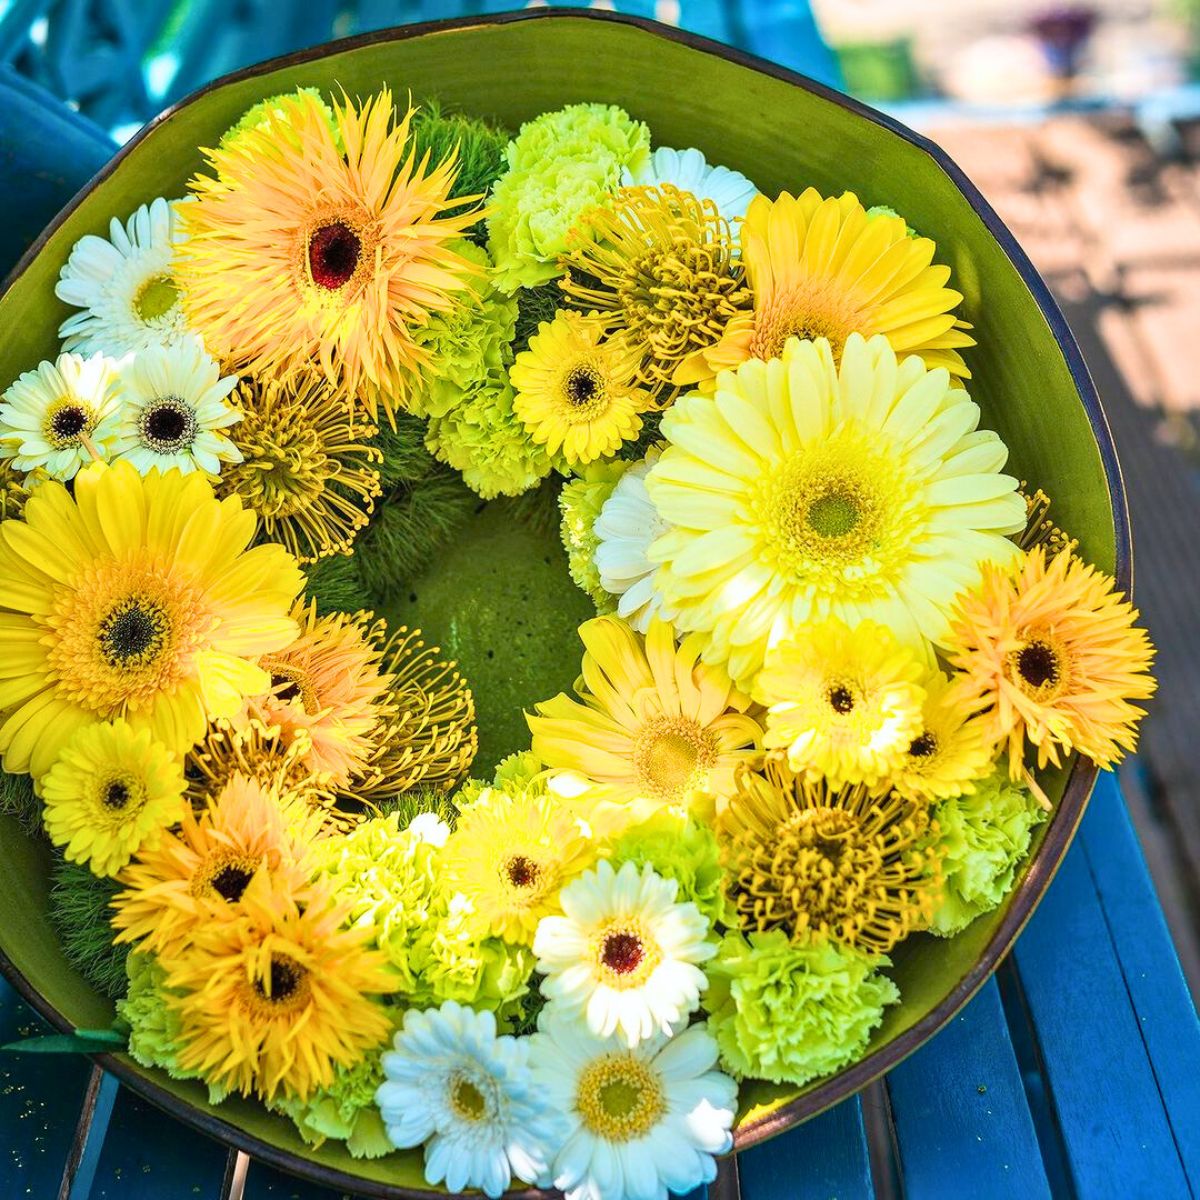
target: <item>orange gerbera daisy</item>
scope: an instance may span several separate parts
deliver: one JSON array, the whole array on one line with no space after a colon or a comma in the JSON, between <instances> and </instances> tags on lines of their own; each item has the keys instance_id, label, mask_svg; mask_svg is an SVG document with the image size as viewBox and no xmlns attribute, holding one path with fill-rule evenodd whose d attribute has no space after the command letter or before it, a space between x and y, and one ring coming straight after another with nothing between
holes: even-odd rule
<instances>
[{"instance_id":1,"label":"orange gerbera daisy","mask_svg":"<svg viewBox=\"0 0 1200 1200\"><path fill-rule=\"evenodd\" d=\"M389 414L399 405L426 356L413 337L431 313L450 309L478 268L448 246L482 215L472 196L448 201L457 166L455 155L430 167L426 160L417 161L410 135L412 109L397 121L390 92L385 89L359 107L347 100L334 103L334 128L316 97L303 94L225 147L205 152L216 177L199 175L190 184L197 202L179 206L181 238L174 270L186 315L215 357L247 373L278 375L314 368L345 394L363 396L372 412L380 402Z\"/></svg>"},{"instance_id":2,"label":"orange gerbera daisy","mask_svg":"<svg viewBox=\"0 0 1200 1200\"><path fill-rule=\"evenodd\" d=\"M1036 766L1057 765L1075 749L1106 769L1137 745L1136 724L1145 713L1130 701L1150 698L1157 686L1149 672L1154 650L1145 631L1133 625L1139 613L1114 589L1112 579L1064 550L1050 559L1039 545L1015 571L989 565L978 590L960 596L947 650L949 662L963 673L954 686L954 703L980 710L985 727L994 743L1006 742L1012 778L1024 777L1045 806L1049 803L1024 766L1025 742L1037 747Z\"/></svg>"}]
</instances>

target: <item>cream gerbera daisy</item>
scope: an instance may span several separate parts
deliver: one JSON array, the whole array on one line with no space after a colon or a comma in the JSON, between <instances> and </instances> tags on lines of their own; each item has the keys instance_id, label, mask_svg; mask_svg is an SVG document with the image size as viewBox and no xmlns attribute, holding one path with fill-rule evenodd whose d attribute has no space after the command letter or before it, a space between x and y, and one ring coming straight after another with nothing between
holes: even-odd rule
<instances>
[{"instance_id":1,"label":"cream gerbera daisy","mask_svg":"<svg viewBox=\"0 0 1200 1200\"><path fill-rule=\"evenodd\" d=\"M178 211L185 201L169 201L158 197L149 204L140 206L123 225L116 217L111 220L108 238L87 234L75 244L54 289L59 299L82 310L64 321L59 330L64 350L85 354L103 352L116 358L160 344L169 346L188 336L188 328L179 301L179 292L172 270L173 249L179 236Z\"/></svg>"},{"instance_id":2,"label":"cream gerbera daisy","mask_svg":"<svg viewBox=\"0 0 1200 1200\"><path fill-rule=\"evenodd\" d=\"M702 152L693 148L681 150L660 146L647 159L624 170L621 183L627 187L660 187L665 184L704 200L711 201L722 218L731 225L745 217L748 206L759 191L746 176L725 166L709 164Z\"/></svg>"},{"instance_id":3,"label":"cream gerbera daisy","mask_svg":"<svg viewBox=\"0 0 1200 1200\"><path fill-rule=\"evenodd\" d=\"M565 1115L570 1129L553 1159L552 1182L570 1200L666 1200L667 1194L683 1195L716 1178L716 1156L728 1152L733 1144L731 1130L737 1107L737 1084L716 1069L719 1048L704 1024L693 1025L674 1038L655 1037L629 1050L617 1038L600 1039L550 1006L530 1042L534 1079L549 1105Z\"/></svg>"},{"instance_id":4,"label":"cream gerbera daisy","mask_svg":"<svg viewBox=\"0 0 1200 1200\"><path fill-rule=\"evenodd\" d=\"M639 414L652 406L648 393L634 382L642 352L622 337L604 338L604 328L597 318L562 309L551 322L543 322L509 370L515 394L513 408L535 442L544 446L551 456L560 455L568 465L585 464L614 453L626 441L636 440L642 425Z\"/></svg>"},{"instance_id":5,"label":"cream gerbera daisy","mask_svg":"<svg viewBox=\"0 0 1200 1200\"><path fill-rule=\"evenodd\" d=\"M242 454L223 431L240 421L242 415L226 401L237 382L237 376L221 377L219 366L205 351L199 339L189 335L170 346L152 346L127 358L117 366L121 408L121 426L112 444L113 456L130 461L142 475L155 468L162 470L177 468L184 474L197 469L215 477L226 463L241 462Z\"/></svg>"},{"instance_id":6,"label":"cream gerbera daisy","mask_svg":"<svg viewBox=\"0 0 1200 1200\"><path fill-rule=\"evenodd\" d=\"M546 766L571 772L591 782L590 796L630 807L630 817L645 816L661 806L687 807L696 803L707 811L732 791L735 767L754 756L761 743L761 726L746 713L750 699L735 690L723 671L699 662L700 641L690 636L677 646L672 628L663 621L653 620L645 637L635 634L623 620L606 616L585 622L578 631L586 647L576 701L563 694L536 706L538 714L526 717L532 733L532 751Z\"/></svg>"},{"instance_id":7,"label":"cream gerbera daisy","mask_svg":"<svg viewBox=\"0 0 1200 1200\"><path fill-rule=\"evenodd\" d=\"M662 615L661 598L653 584L658 565L650 561L647 549L668 527L647 495L645 478L658 459L660 450L652 448L643 460L628 469L617 482L593 524L595 541L594 562L603 590L618 597L617 612L637 632L645 634L653 618Z\"/></svg>"},{"instance_id":8,"label":"cream gerbera daisy","mask_svg":"<svg viewBox=\"0 0 1200 1200\"><path fill-rule=\"evenodd\" d=\"M1026 511L1015 480L1001 473L1008 451L994 432L978 429L979 409L942 369L928 371L916 355L899 362L885 338L850 336L839 367L828 342L790 342L782 360L749 363L719 378L715 397L684 396L664 416L661 429L670 444L647 478L647 491L663 518L674 526L651 546L650 558L661 565L655 581L678 628L705 633L704 661L726 664L738 686L749 687L767 649L811 620L835 615L850 624L869 619L891 628L902 642L945 641L956 594L977 584L985 561L1012 562L1020 552L1005 535L1024 529Z\"/></svg>"},{"instance_id":9,"label":"cream gerbera daisy","mask_svg":"<svg viewBox=\"0 0 1200 1200\"><path fill-rule=\"evenodd\" d=\"M426 1182L443 1185L452 1193L477 1188L493 1200L504 1194L514 1177L532 1184L548 1171L550 1157L566 1132L566 1121L535 1083L529 1064L530 1039L497 1035L494 1012L477 1012L448 1000L437 1009L406 1011L403 1027L382 1059L385 1080L375 1094L390 1142L401 1150L424 1144Z\"/></svg>"},{"instance_id":10,"label":"cream gerbera daisy","mask_svg":"<svg viewBox=\"0 0 1200 1200\"><path fill-rule=\"evenodd\" d=\"M86 863L96 875L115 875L133 855L157 845L167 827L176 824L184 815L184 777L180 761L151 737L149 730L134 731L124 720L86 726L73 736L38 785L44 803L43 820L51 841L62 847L68 861Z\"/></svg>"},{"instance_id":11,"label":"cream gerbera daisy","mask_svg":"<svg viewBox=\"0 0 1200 1200\"><path fill-rule=\"evenodd\" d=\"M23 373L0 397L0 457L10 459L14 468L24 472L41 470L54 479L71 480L82 467L97 458L108 457L118 428L118 387L113 361L98 353L87 359L65 352L53 363L44 361L33 371Z\"/></svg>"},{"instance_id":12,"label":"cream gerbera daisy","mask_svg":"<svg viewBox=\"0 0 1200 1200\"><path fill-rule=\"evenodd\" d=\"M828 779L832 787L855 781L875 785L900 765L907 750L922 731L922 664L912 649L899 643L887 628L865 621L851 628L837 619L813 623L771 649L755 681L754 698L767 708L764 747L785 750L791 770Z\"/></svg>"},{"instance_id":13,"label":"cream gerbera daisy","mask_svg":"<svg viewBox=\"0 0 1200 1200\"><path fill-rule=\"evenodd\" d=\"M678 882L661 877L650 867L627 862L616 872L606 859L562 888L559 900L565 915L544 917L539 923L533 945L538 971L546 976L541 993L564 1012L582 1018L591 1032L600 1038L618 1034L631 1047L658 1032L669 1035L697 1008L707 979L698 965L714 955L715 945L706 940L710 924L693 902L677 903Z\"/></svg>"}]
</instances>

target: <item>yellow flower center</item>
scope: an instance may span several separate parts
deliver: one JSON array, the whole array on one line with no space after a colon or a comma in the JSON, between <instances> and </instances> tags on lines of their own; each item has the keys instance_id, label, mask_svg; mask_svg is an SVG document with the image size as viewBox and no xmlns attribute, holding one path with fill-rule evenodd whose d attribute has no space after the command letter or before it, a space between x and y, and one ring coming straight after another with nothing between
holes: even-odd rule
<instances>
[{"instance_id":1,"label":"yellow flower center","mask_svg":"<svg viewBox=\"0 0 1200 1200\"><path fill-rule=\"evenodd\" d=\"M571 365L562 373L558 391L560 413L569 424L585 424L595 420L606 412L610 405L611 397L608 379L599 362L591 358L584 358Z\"/></svg>"},{"instance_id":2,"label":"yellow flower center","mask_svg":"<svg viewBox=\"0 0 1200 1200\"><path fill-rule=\"evenodd\" d=\"M72 397L61 397L47 408L42 424L42 437L56 450L79 445L82 436L90 435L96 427L96 415L89 406Z\"/></svg>"},{"instance_id":3,"label":"yellow flower center","mask_svg":"<svg viewBox=\"0 0 1200 1200\"><path fill-rule=\"evenodd\" d=\"M598 976L609 986L619 990L627 990L641 986L662 960L660 948L644 923L636 918L613 918L592 936L592 956Z\"/></svg>"},{"instance_id":4,"label":"yellow flower center","mask_svg":"<svg viewBox=\"0 0 1200 1200\"><path fill-rule=\"evenodd\" d=\"M781 357L786 341L793 336L806 341L824 337L829 341L835 360L839 360L849 335L857 330L865 333L862 317L846 296L837 294L816 280L776 296L756 311L754 329L750 345L750 357L765 360Z\"/></svg>"},{"instance_id":5,"label":"yellow flower center","mask_svg":"<svg viewBox=\"0 0 1200 1200\"><path fill-rule=\"evenodd\" d=\"M1023 646L1009 653L1007 661L1009 675L1025 695L1039 703L1051 702L1067 688L1070 678L1070 661L1064 645L1050 633L1040 633L1027 637Z\"/></svg>"},{"instance_id":6,"label":"yellow flower center","mask_svg":"<svg viewBox=\"0 0 1200 1200\"><path fill-rule=\"evenodd\" d=\"M293 1014L307 1006L311 998L311 983L309 970L290 956L279 953L271 953L268 969L248 982L242 993L243 997L251 1011L260 1016L273 1017Z\"/></svg>"},{"instance_id":7,"label":"yellow flower center","mask_svg":"<svg viewBox=\"0 0 1200 1200\"><path fill-rule=\"evenodd\" d=\"M241 854L231 851L217 851L207 856L193 875L189 889L192 897L212 899L216 896L230 903L238 903L261 863L251 855Z\"/></svg>"},{"instance_id":8,"label":"yellow flower center","mask_svg":"<svg viewBox=\"0 0 1200 1200\"><path fill-rule=\"evenodd\" d=\"M575 1104L584 1124L591 1133L612 1142L632 1141L644 1136L654 1127L665 1112L665 1097L658 1077L645 1062L630 1053L614 1053L593 1061L581 1072L576 1091Z\"/></svg>"},{"instance_id":9,"label":"yellow flower center","mask_svg":"<svg viewBox=\"0 0 1200 1200\"><path fill-rule=\"evenodd\" d=\"M684 798L689 790L700 785L706 773L718 760L718 745L714 735L690 718L663 715L647 723L638 734L634 746L634 763L640 785L652 795L667 802L675 802Z\"/></svg>"},{"instance_id":10,"label":"yellow flower center","mask_svg":"<svg viewBox=\"0 0 1200 1200\"><path fill-rule=\"evenodd\" d=\"M461 1072L457 1072L450 1078L449 1095L450 1108L460 1119L471 1122L479 1122L489 1117L493 1106L476 1082Z\"/></svg>"},{"instance_id":11,"label":"yellow flower center","mask_svg":"<svg viewBox=\"0 0 1200 1200\"><path fill-rule=\"evenodd\" d=\"M154 321L170 313L177 305L179 298L179 290L173 279L169 275L161 274L149 278L141 284L133 300L133 308L139 319L145 322Z\"/></svg>"}]
</instances>

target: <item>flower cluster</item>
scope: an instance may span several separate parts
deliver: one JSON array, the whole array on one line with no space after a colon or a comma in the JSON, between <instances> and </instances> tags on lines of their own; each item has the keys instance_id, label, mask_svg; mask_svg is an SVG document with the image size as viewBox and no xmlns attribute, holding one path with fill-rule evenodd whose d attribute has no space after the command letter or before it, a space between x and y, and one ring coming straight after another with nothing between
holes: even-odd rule
<instances>
[{"instance_id":1,"label":"flower cluster","mask_svg":"<svg viewBox=\"0 0 1200 1200\"><path fill-rule=\"evenodd\" d=\"M516 1179L584 1200L685 1192L709 1181L733 1141L740 1079L798 1087L860 1058L900 992L886 970L908 937L953 935L1006 900L1056 795L1051 773L1077 753L1108 767L1134 746L1153 652L1131 606L1005 470L1008 451L969 394L971 333L936 246L888 208L808 188L772 197L695 149L652 148L649 128L612 104L577 103L506 132L467 115L395 107L387 89L362 101L305 88L255 104L209 151L181 199L157 198L76 244L60 271L61 353L15 379L0 398L0 748L4 773L30 776L38 819L69 881L97 876L70 911L100 913L80 942L126 985L118 1007L138 1062L267 1104L314 1146L333 1138L363 1157L422 1147L428 1182L498 1197ZM528 742L501 763L483 762L469 681L420 632L365 610L386 607L479 508L544 500L560 526L570 576L594 603L574 694L527 696Z\"/></svg>"}]
</instances>

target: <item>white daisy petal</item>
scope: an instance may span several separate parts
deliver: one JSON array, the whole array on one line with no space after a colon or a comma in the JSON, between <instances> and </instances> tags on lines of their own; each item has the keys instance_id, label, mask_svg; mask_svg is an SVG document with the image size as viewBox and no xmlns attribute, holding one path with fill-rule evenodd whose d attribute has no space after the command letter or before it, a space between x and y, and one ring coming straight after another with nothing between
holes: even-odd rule
<instances>
[{"instance_id":1,"label":"white daisy petal","mask_svg":"<svg viewBox=\"0 0 1200 1200\"><path fill-rule=\"evenodd\" d=\"M648 186L670 184L699 198L711 200L723 217L731 223L743 218L758 189L742 174L720 165L710 165L700 151L694 148L679 150L661 146L638 166L624 171L622 182L624 186Z\"/></svg>"}]
</instances>

